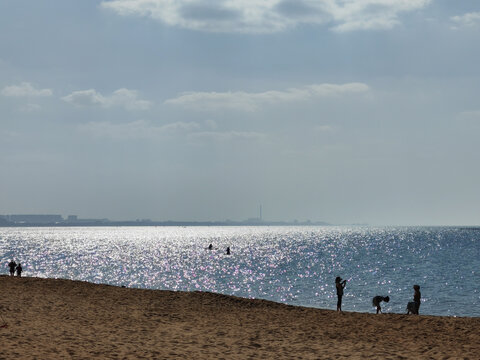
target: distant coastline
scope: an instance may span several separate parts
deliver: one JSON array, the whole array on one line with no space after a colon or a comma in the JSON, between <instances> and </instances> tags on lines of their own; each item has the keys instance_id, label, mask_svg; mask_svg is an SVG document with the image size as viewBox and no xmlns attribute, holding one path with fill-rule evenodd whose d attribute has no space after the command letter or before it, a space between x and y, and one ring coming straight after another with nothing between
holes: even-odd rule
<instances>
[{"instance_id":1,"label":"distant coastline","mask_svg":"<svg viewBox=\"0 0 480 360\"><path fill-rule=\"evenodd\" d=\"M153 221L148 219L117 221L106 219L79 219L75 216L69 216L66 220L60 215L0 215L0 227L77 227L110 226L114 227L125 226L331 226L332 224L321 221L312 221L308 220L304 221L266 221L259 218L253 218L241 221L228 220L220 221L176 221L172 220L162 221Z\"/></svg>"}]
</instances>

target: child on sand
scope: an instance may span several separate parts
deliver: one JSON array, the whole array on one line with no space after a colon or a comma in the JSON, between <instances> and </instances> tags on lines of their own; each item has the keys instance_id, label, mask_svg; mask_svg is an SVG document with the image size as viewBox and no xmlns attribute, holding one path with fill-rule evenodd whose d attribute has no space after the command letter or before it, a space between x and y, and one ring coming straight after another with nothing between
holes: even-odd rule
<instances>
[{"instance_id":1,"label":"child on sand","mask_svg":"<svg viewBox=\"0 0 480 360\"><path fill-rule=\"evenodd\" d=\"M381 301L388 302L389 302L389 296L384 297L382 296L375 296L372 301L372 304L375 308L376 306L376 314L382 313L381 312L381 308L380 303Z\"/></svg>"}]
</instances>

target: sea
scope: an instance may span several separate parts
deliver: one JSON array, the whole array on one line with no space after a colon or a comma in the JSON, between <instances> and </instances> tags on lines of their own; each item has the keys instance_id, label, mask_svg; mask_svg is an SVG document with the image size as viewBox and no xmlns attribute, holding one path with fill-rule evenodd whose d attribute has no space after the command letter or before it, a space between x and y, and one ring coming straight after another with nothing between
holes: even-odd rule
<instances>
[{"instance_id":1,"label":"sea","mask_svg":"<svg viewBox=\"0 0 480 360\"><path fill-rule=\"evenodd\" d=\"M126 287L180 291L206 291L248 298L264 299L292 305L336 310L335 278L339 276L347 280L343 302L343 311L375 313L371 298L377 295L390 296L390 303L382 303L383 313L406 313L406 303L413 300L413 284L420 284L422 297L420 313L431 315L480 317L480 228L442 227L295 226L236 226L170 227L141 226L137 227L10 227L0 228L0 263L2 272L8 273L8 263L12 258L23 265L23 276L71 279ZM232 254L225 254L228 246ZM214 249L207 249L211 243Z\"/></svg>"}]
</instances>

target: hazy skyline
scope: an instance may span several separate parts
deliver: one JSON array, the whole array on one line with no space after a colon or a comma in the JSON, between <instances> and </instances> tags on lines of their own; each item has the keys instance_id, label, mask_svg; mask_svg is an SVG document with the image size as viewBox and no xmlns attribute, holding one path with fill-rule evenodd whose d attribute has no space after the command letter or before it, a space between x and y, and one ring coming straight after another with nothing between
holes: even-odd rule
<instances>
[{"instance_id":1,"label":"hazy skyline","mask_svg":"<svg viewBox=\"0 0 480 360\"><path fill-rule=\"evenodd\" d=\"M0 214L72 214L90 218L210 221L227 219L240 220L257 216L260 203L264 220L303 220L394 225L480 225L480 140L480 5L478 0L311 0L221 1L192 0L38 1L0 1Z\"/></svg>"}]
</instances>

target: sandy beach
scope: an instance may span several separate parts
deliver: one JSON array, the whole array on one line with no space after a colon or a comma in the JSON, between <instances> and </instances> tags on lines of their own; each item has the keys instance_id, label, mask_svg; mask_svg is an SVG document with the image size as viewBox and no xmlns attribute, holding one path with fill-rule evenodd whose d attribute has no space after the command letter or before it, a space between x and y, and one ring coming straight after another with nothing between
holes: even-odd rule
<instances>
[{"instance_id":1,"label":"sandy beach","mask_svg":"<svg viewBox=\"0 0 480 360\"><path fill-rule=\"evenodd\" d=\"M419 358L432 359L478 359L480 352L480 318L463 318L394 314L338 313L331 310L297 307L261 300L254 300L203 292L179 292L125 288L59 279L21 278L0 276L0 325L6 322L7 326L0 328L0 359L328 359L351 358L406 359Z\"/></svg>"}]
</instances>

